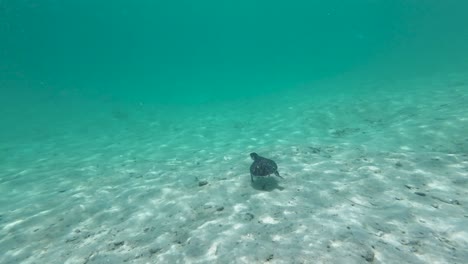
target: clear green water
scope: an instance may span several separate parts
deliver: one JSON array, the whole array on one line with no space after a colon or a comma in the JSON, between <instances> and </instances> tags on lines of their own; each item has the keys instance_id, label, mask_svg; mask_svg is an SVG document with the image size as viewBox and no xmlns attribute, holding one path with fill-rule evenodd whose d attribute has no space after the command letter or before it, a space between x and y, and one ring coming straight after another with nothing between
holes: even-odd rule
<instances>
[{"instance_id":1,"label":"clear green water","mask_svg":"<svg viewBox=\"0 0 468 264\"><path fill-rule=\"evenodd\" d=\"M243 263L467 263L468 175L468 0L334 0L328 1L182 0L100 1L94 0L0 0L0 253L0 263ZM249 173L251 151L275 160L284 179L267 178L252 183Z\"/></svg>"},{"instance_id":2,"label":"clear green water","mask_svg":"<svg viewBox=\"0 0 468 264\"><path fill-rule=\"evenodd\" d=\"M359 70L363 80L374 74L411 76L466 68L468 55L467 3L463 1L381 1L375 0L341 1L140 1L133 3L126 1L20 1L2 0L0 4L0 78L4 95L14 94L21 90L20 98L58 96L69 93L97 100L105 99L127 101L165 102L186 104L228 100L273 93Z\"/></svg>"}]
</instances>

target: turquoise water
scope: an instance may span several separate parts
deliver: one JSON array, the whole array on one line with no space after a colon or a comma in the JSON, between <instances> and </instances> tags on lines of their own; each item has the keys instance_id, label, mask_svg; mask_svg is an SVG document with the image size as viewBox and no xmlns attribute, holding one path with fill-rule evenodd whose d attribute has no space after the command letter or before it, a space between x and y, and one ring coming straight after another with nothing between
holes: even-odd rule
<instances>
[{"instance_id":1,"label":"turquoise water","mask_svg":"<svg viewBox=\"0 0 468 264\"><path fill-rule=\"evenodd\" d=\"M466 263L468 259L468 195L468 137L468 2L455 0L397 1L362 0L358 1L136 1L22 1L0 0L0 252L0 263L338 263ZM251 151L276 160L285 180L265 178L251 184L249 171Z\"/></svg>"},{"instance_id":2,"label":"turquoise water","mask_svg":"<svg viewBox=\"0 0 468 264\"><path fill-rule=\"evenodd\" d=\"M291 1L204 1L200 3L189 1L142 1L135 5L124 1L103 2L87 1L74 2L42 1L1 2L1 81L28 82L4 84L9 90L31 89L30 94L41 96L57 95L61 92L75 91L81 95L99 100L104 96L114 100L183 103L198 103L210 100L226 100L292 89L300 85L358 70L364 70L362 78L369 78L374 73L416 75L466 67L468 35L465 14L468 7L463 1L442 2L438 1L369 1Z\"/></svg>"}]
</instances>

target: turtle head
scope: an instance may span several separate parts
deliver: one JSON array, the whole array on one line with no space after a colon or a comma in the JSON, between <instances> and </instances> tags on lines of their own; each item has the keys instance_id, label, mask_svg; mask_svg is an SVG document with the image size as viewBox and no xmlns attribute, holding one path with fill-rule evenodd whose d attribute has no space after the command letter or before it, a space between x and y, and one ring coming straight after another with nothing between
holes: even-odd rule
<instances>
[{"instance_id":1,"label":"turtle head","mask_svg":"<svg viewBox=\"0 0 468 264\"><path fill-rule=\"evenodd\" d=\"M258 159L259 157L260 156L256 153L250 153L250 156L254 161Z\"/></svg>"}]
</instances>

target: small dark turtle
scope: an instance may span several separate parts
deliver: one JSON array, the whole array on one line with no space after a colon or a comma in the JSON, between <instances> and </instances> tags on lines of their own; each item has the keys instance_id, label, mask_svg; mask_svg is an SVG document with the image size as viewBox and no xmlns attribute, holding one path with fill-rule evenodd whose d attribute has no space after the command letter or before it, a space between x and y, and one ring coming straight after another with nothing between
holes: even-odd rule
<instances>
[{"instance_id":1,"label":"small dark turtle","mask_svg":"<svg viewBox=\"0 0 468 264\"><path fill-rule=\"evenodd\" d=\"M271 174L273 174L283 179L278 172L278 168L276 163L274 161L260 156L256 153L251 153L250 156L253 160L254 161L250 167L251 180L253 183L253 176L268 176Z\"/></svg>"}]
</instances>

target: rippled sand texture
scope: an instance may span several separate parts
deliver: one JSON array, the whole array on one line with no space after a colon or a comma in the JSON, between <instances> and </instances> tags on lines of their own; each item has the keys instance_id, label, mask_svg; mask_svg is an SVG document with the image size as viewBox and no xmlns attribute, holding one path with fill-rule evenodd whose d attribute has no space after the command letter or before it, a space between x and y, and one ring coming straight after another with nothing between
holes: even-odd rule
<instances>
[{"instance_id":1,"label":"rippled sand texture","mask_svg":"<svg viewBox=\"0 0 468 264\"><path fill-rule=\"evenodd\" d=\"M32 138L2 141L0 147L0 263L340 263L468 263L468 84L468 80L462 76L444 78L403 81L398 83L372 82L364 85L375 87L372 92L360 93L358 84L354 93L344 94L303 92L278 96L272 95L253 100L174 111L161 110L151 106L103 106L92 113L64 121L60 127L46 128ZM250 163L249 153L254 151L276 161L284 180L275 177L259 178L252 185L248 171Z\"/></svg>"}]
</instances>

